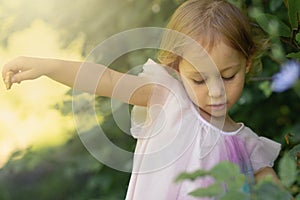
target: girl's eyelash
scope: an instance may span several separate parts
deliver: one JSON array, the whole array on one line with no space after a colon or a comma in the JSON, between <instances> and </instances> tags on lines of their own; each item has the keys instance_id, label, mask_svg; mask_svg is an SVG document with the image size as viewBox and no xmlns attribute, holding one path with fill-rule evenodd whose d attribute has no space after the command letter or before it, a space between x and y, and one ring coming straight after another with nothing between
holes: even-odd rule
<instances>
[{"instance_id":1,"label":"girl's eyelash","mask_svg":"<svg viewBox=\"0 0 300 200\"><path fill-rule=\"evenodd\" d=\"M205 82L205 80L198 80L200 81L196 80L193 79L193 82L196 84L201 85L199 84L204 84Z\"/></svg>"},{"instance_id":2,"label":"girl's eyelash","mask_svg":"<svg viewBox=\"0 0 300 200\"><path fill-rule=\"evenodd\" d=\"M234 79L235 75L232 76L227 78L228 77L222 77L222 79L226 81L230 81L230 80Z\"/></svg>"},{"instance_id":3,"label":"girl's eyelash","mask_svg":"<svg viewBox=\"0 0 300 200\"><path fill-rule=\"evenodd\" d=\"M205 80L198 80L192 79L193 82L198 85L205 84ZM234 79L235 77L235 75L234 75L230 77L223 77L221 78L225 81L229 81Z\"/></svg>"}]
</instances>

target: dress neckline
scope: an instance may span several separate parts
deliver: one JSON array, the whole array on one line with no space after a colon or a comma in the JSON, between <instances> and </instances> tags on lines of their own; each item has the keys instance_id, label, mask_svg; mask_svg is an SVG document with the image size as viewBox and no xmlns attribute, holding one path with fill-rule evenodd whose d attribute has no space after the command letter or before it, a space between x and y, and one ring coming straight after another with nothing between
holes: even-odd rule
<instances>
[{"instance_id":1,"label":"dress neckline","mask_svg":"<svg viewBox=\"0 0 300 200\"><path fill-rule=\"evenodd\" d=\"M220 129L213 125L203 118L199 112L198 111L195 105L191 102L191 110L192 110L194 115L209 128L213 129L214 130L219 132L224 135L228 135L230 136L239 134L240 131L244 128L244 124L241 122L237 123L239 126L239 128L234 131L224 131Z\"/></svg>"}]
</instances>

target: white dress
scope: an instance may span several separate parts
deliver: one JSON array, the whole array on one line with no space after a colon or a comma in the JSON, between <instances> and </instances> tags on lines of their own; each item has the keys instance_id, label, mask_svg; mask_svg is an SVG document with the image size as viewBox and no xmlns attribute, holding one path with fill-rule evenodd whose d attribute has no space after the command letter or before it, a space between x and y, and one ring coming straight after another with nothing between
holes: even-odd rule
<instances>
[{"instance_id":1,"label":"white dress","mask_svg":"<svg viewBox=\"0 0 300 200\"><path fill-rule=\"evenodd\" d=\"M280 144L263 137L257 136L252 130L240 123L240 128L234 132L225 132L218 129L202 118L198 112L196 107L188 97L182 84L162 66L149 59L143 67L143 71L139 76L146 78L162 85L169 89L169 93L158 89L154 91L148 107L144 107L134 106L132 113L132 124L131 133L137 140L134 158L133 169L126 197L126 200L189 200L196 199L187 194L199 187L206 187L212 183L211 178L204 178L193 181L183 181L175 184L174 179L182 172L190 172L199 169L208 170L217 164L221 161L227 160L240 166L240 171L249 177L253 177L254 172L266 166L272 166L280 151Z\"/></svg>"}]
</instances>

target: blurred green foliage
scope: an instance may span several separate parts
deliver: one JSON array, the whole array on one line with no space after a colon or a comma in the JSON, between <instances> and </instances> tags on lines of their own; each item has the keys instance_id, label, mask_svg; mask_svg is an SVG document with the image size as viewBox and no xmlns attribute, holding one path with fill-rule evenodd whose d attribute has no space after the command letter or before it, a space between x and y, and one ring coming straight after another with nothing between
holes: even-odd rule
<instances>
[{"instance_id":1,"label":"blurred green foliage","mask_svg":"<svg viewBox=\"0 0 300 200\"><path fill-rule=\"evenodd\" d=\"M74 137L63 146L55 148L47 148L37 152L30 149L17 151L12 155L10 159L0 171L0 199L6 200L25 199L73 199L99 199L103 200L116 199L124 199L130 174L111 169L101 164L88 153L75 132ZM81 53L85 56L99 43L113 34L135 27L154 26L164 27L171 14L184 0L90 0L83 1L65 0L66 1L55 0L47 2L47 8L43 6L43 1L36 0L20 1L17 7L10 6L10 1L0 0L0 23L9 20L6 24L0 27L0 39L2 46L6 46L11 33L26 28L36 19L42 19L51 25L61 33L62 45L66 47L72 40L80 35L84 35L85 43ZM279 158L275 164L275 168L288 191L299 199L300 185L299 171L300 161L300 115L300 84L298 83L291 89L282 93L272 93L269 82L248 81L243 94L237 104L231 111L231 115L238 121L242 121L259 134L270 138L281 143L283 148ZM270 77L279 70L281 63L290 58L300 60L300 43L299 22L300 8L299 1L295 0L229 0L245 11L250 17L252 21L263 33L268 42L268 48L261 57L262 71L255 75L260 78ZM97 100L98 114L105 117L101 127L111 133L108 137L121 148L133 151L135 143L133 139L122 132L115 123L112 117L112 111L108 107L110 100L100 97ZM155 57L155 51L148 51L127 54L115 61L110 67L125 66L118 71L127 71L129 66L136 66L150 57ZM286 199L286 193L270 182L262 182L256 189L259 199ZM244 177L238 176L231 192L226 199L234 199L243 195L238 189ZM72 114L71 101L67 101L55 106L66 115ZM218 186L205 191L197 191L193 194L198 196L215 194L219 192ZM221 163L218 169L225 174L228 172L228 165ZM191 176L197 177L207 173L202 171ZM192 178L187 173L183 178ZM218 177L221 181L229 177ZM53 12L58 13L53 18Z\"/></svg>"},{"instance_id":2,"label":"blurred green foliage","mask_svg":"<svg viewBox=\"0 0 300 200\"><path fill-rule=\"evenodd\" d=\"M251 190L251 196L247 185L245 185L246 181L246 176L240 173L238 166L227 161L223 161L208 171L200 170L190 173L182 173L177 177L177 181L194 180L200 177L211 177L216 181L212 184L205 188L200 188L190 192L190 195L196 197L215 197L221 200L229 200L233 199L246 200L250 199L255 200L291 200L291 195L289 191L280 187L274 183L271 177L268 177L255 185ZM296 176L290 176L290 174L296 173L296 164L293 159L290 158L288 154L286 154L281 163L283 165L288 165L293 166L293 169L290 173L286 168L283 172L288 176L284 179L290 182L285 186L289 186L296 180ZM224 191L224 187L226 187L226 192Z\"/></svg>"}]
</instances>

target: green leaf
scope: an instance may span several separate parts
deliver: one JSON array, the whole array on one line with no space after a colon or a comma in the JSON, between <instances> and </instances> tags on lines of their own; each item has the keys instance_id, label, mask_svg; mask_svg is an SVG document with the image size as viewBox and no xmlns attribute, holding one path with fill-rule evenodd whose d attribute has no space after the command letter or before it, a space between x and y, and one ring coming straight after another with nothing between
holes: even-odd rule
<instances>
[{"instance_id":1,"label":"green leaf","mask_svg":"<svg viewBox=\"0 0 300 200\"><path fill-rule=\"evenodd\" d=\"M225 195L220 198L220 200L236 200L234 199L242 200L249 199L249 195L246 194L239 191L231 191L233 192L229 192L225 194Z\"/></svg>"},{"instance_id":2,"label":"green leaf","mask_svg":"<svg viewBox=\"0 0 300 200\"><path fill-rule=\"evenodd\" d=\"M190 173L186 172L184 172L178 175L175 181L176 182L178 182L184 180L195 180L196 178L209 175L209 172L202 170L197 170L195 171Z\"/></svg>"},{"instance_id":3,"label":"green leaf","mask_svg":"<svg viewBox=\"0 0 300 200\"><path fill-rule=\"evenodd\" d=\"M232 180L226 182L226 186L228 191L239 191L244 187L246 182L246 178L244 174L239 174L235 176L234 177Z\"/></svg>"},{"instance_id":4,"label":"green leaf","mask_svg":"<svg viewBox=\"0 0 300 200\"><path fill-rule=\"evenodd\" d=\"M295 38L298 43L300 43L300 33L297 33Z\"/></svg>"},{"instance_id":5,"label":"green leaf","mask_svg":"<svg viewBox=\"0 0 300 200\"><path fill-rule=\"evenodd\" d=\"M299 144L294 147L289 151L289 155L294 158L297 156L298 153L299 155L300 151L300 144Z\"/></svg>"},{"instance_id":6,"label":"green leaf","mask_svg":"<svg viewBox=\"0 0 300 200\"><path fill-rule=\"evenodd\" d=\"M300 81L299 78L293 86L293 89L296 94L300 97ZM299 137L298 134L297 136Z\"/></svg>"},{"instance_id":7,"label":"green leaf","mask_svg":"<svg viewBox=\"0 0 300 200\"><path fill-rule=\"evenodd\" d=\"M291 199L291 196L288 191L284 190L280 188L275 184L270 182L263 182L265 183L261 183L257 189L256 187L256 190L254 194L258 196L257 197L253 199L258 200L287 200Z\"/></svg>"},{"instance_id":8,"label":"green leaf","mask_svg":"<svg viewBox=\"0 0 300 200\"><path fill-rule=\"evenodd\" d=\"M239 167L235 164L232 163L228 161L223 161L214 167L210 170L210 174L216 179L214 180L223 181L224 181L232 179L236 176L240 174L240 172Z\"/></svg>"},{"instance_id":9,"label":"green leaf","mask_svg":"<svg viewBox=\"0 0 300 200\"><path fill-rule=\"evenodd\" d=\"M295 52L297 53L291 53L286 56L289 58L291 58L298 59L296 58L300 59L300 52Z\"/></svg>"},{"instance_id":10,"label":"green leaf","mask_svg":"<svg viewBox=\"0 0 300 200\"><path fill-rule=\"evenodd\" d=\"M222 187L221 184L217 183L216 183L214 184L213 184L205 188L200 188L193 191L189 193L191 195L197 197L212 197L217 196L223 193L224 192Z\"/></svg>"},{"instance_id":11,"label":"green leaf","mask_svg":"<svg viewBox=\"0 0 300 200\"><path fill-rule=\"evenodd\" d=\"M275 11L282 5L283 1L279 0L271 0L269 4L270 9L273 13Z\"/></svg>"},{"instance_id":12,"label":"green leaf","mask_svg":"<svg viewBox=\"0 0 300 200\"><path fill-rule=\"evenodd\" d=\"M300 200L300 194L298 194L295 199L296 200Z\"/></svg>"},{"instance_id":13,"label":"green leaf","mask_svg":"<svg viewBox=\"0 0 300 200\"><path fill-rule=\"evenodd\" d=\"M292 185L295 181L297 176L297 169L296 160L292 158L286 153L280 161L279 164L279 176L284 186L288 187Z\"/></svg>"},{"instance_id":14,"label":"green leaf","mask_svg":"<svg viewBox=\"0 0 300 200\"><path fill-rule=\"evenodd\" d=\"M259 88L267 98L272 94L272 91L270 86L270 82L269 81L265 81L259 84Z\"/></svg>"},{"instance_id":15,"label":"green leaf","mask_svg":"<svg viewBox=\"0 0 300 200\"><path fill-rule=\"evenodd\" d=\"M228 2L232 4L241 9L244 7L244 1L242 0L227 0Z\"/></svg>"},{"instance_id":16,"label":"green leaf","mask_svg":"<svg viewBox=\"0 0 300 200\"><path fill-rule=\"evenodd\" d=\"M300 15L300 1L298 0L288 0L288 14L290 23L293 30L297 30L299 25L298 18Z\"/></svg>"},{"instance_id":17,"label":"green leaf","mask_svg":"<svg viewBox=\"0 0 300 200\"><path fill-rule=\"evenodd\" d=\"M256 15L256 20L263 30L273 36L277 36L290 37L291 30L290 29L290 28L277 17L273 15L269 14L262 13L257 16Z\"/></svg>"},{"instance_id":18,"label":"green leaf","mask_svg":"<svg viewBox=\"0 0 300 200\"><path fill-rule=\"evenodd\" d=\"M241 189L244 185L246 181L246 179L245 175L241 174L239 167L237 165L227 161L224 161L214 167L210 172L212 177L214 177L214 179L220 182L225 182L228 191L240 191Z\"/></svg>"}]
</instances>

